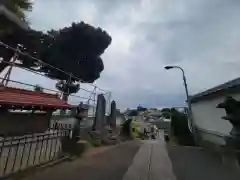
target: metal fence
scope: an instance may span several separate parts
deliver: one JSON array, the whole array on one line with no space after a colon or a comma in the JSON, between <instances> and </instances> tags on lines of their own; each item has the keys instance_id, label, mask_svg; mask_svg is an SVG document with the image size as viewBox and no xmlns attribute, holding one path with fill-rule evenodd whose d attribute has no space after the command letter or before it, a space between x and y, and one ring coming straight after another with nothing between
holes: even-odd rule
<instances>
[{"instance_id":1,"label":"metal fence","mask_svg":"<svg viewBox=\"0 0 240 180\"><path fill-rule=\"evenodd\" d=\"M28 168L44 164L51 161L55 160L64 156L62 149L62 139L69 137L69 131L67 130L55 131L57 130L49 130L49 132L40 134L28 135L21 137L5 137L0 140L0 178L6 177L17 172L24 170Z\"/></svg>"}]
</instances>

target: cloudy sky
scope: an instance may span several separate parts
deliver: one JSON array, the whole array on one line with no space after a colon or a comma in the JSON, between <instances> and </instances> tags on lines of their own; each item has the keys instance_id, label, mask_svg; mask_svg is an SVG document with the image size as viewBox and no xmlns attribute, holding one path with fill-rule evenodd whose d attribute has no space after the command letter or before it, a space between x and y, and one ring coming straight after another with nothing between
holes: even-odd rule
<instances>
[{"instance_id":1,"label":"cloudy sky","mask_svg":"<svg viewBox=\"0 0 240 180\"><path fill-rule=\"evenodd\" d=\"M193 94L237 77L240 75L240 49L240 25L239 21L240 11L240 0L67 0L35 0L33 11L28 14L32 28L40 30L47 30L53 28L61 28L75 22L83 21L96 27L100 27L107 31L112 37L112 43L102 56L104 60L105 68L100 79L95 82L100 87L112 92L112 99L116 99L118 107L122 109L126 107L135 107L140 104L149 107L183 106L185 98L183 84L180 71L176 69L169 71L164 70L164 65L178 65L185 69L190 93ZM30 83L37 83L50 88L54 87L53 81L40 77L28 74L19 70L15 70L13 74L13 79L24 80Z\"/></svg>"}]
</instances>

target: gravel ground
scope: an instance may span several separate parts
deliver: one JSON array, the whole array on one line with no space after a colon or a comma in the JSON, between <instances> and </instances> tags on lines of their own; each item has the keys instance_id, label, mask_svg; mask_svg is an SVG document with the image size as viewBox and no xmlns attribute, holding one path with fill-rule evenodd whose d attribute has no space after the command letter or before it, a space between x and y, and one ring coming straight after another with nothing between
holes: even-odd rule
<instances>
[{"instance_id":1,"label":"gravel ground","mask_svg":"<svg viewBox=\"0 0 240 180\"><path fill-rule=\"evenodd\" d=\"M133 159L141 144L140 142L136 141L131 141L118 145L115 147L95 155L70 162L63 163L54 167L48 168L42 172L39 172L29 177L23 179L27 180L44 180L42 179L49 180L47 179L56 180L76 180L80 179L93 180L121 180L131 164Z\"/></svg>"},{"instance_id":2,"label":"gravel ground","mask_svg":"<svg viewBox=\"0 0 240 180\"><path fill-rule=\"evenodd\" d=\"M168 146L168 153L170 158L172 162L173 170L177 178L177 180L239 180L240 178L240 170L221 165L221 161L220 157L215 154L196 148L189 147L173 146Z\"/></svg>"}]
</instances>

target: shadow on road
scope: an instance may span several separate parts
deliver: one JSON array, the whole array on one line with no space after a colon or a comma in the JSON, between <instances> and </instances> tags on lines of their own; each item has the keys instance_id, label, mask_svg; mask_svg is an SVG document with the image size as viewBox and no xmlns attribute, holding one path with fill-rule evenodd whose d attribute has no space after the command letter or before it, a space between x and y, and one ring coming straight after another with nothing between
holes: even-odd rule
<instances>
[{"instance_id":1,"label":"shadow on road","mask_svg":"<svg viewBox=\"0 0 240 180\"><path fill-rule=\"evenodd\" d=\"M221 180L239 180L240 178L240 171L236 169L232 169L228 167L222 165L220 157L207 151L196 148L189 147L173 146L168 146L168 153L170 158L172 162L173 170L177 178L177 180L214 180L212 179Z\"/></svg>"}]
</instances>

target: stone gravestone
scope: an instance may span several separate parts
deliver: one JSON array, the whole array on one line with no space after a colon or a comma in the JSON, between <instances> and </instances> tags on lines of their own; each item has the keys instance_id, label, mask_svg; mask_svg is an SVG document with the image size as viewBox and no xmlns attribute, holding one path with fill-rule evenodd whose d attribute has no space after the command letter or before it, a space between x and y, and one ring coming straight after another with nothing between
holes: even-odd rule
<instances>
[{"instance_id":1,"label":"stone gravestone","mask_svg":"<svg viewBox=\"0 0 240 180\"><path fill-rule=\"evenodd\" d=\"M106 102L105 98L103 94L99 94L101 95L98 95L97 104L95 116L94 120L93 127L92 129L96 131L102 130L104 127L106 123L105 113L106 109Z\"/></svg>"},{"instance_id":2,"label":"stone gravestone","mask_svg":"<svg viewBox=\"0 0 240 180\"><path fill-rule=\"evenodd\" d=\"M113 132L114 131L115 133L116 129L116 103L117 102L113 101L111 103L111 110L109 120L110 120L109 124L110 122L110 126Z\"/></svg>"},{"instance_id":3,"label":"stone gravestone","mask_svg":"<svg viewBox=\"0 0 240 180\"><path fill-rule=\"evenodd\" d=\"M227 145L229 145L233 148L240 149L240 102L236 100L231 97L227 97L224 101L225 102L220 103L217 107L218 108L224 108L226 113L226 116L223 116L222 119L227 120L231 123L233 127L230 133L230 137L225 137L229 139L229 140L232 139L230 144Z\"/></svg>"},{"instance_id":4,"label":"stone gravestone","mask_svg":"<svg viewBox=\"0 0 240 180\"><path fill-rule=\"evenodd\" d=\"M76 111L74 112L72 112L72 116L76 117L75 118L75 119L73 127L73 137L76 137L76 140L79 140L80 132L80 128L81 122L87 118L88 116L88 106L83 104L83 102L81 102L76 108L76 109L72 111Z\"/></svg>"},{"instance_id":5,"label":"stone gravestone","mask_svg":"<svg viewBox=\"0 0 240 180\"><path fill-rule=\"evenodd\" d=\"M106 118L105 114L106 108L106 102L105 98L103 94L99 94L97 100L97 104L95 116L93 125L92 130L92 134L91 132L92 138L94 138L97 142L97 144L102 143L98 141L101 141L106 138L107 135L105 127L107 123L106 122Z\"/></svg>"},{"instance_id":6,"label":"stone gravestone","mask_svg":"<svg viewBox=\"0 0 240 180\"><path fill-rule=\"evenodd\" d=\"M111 134L110 138L111 140L115 140L117 139L117 135L116 120L116 103L117 102L113 101L111 103L111 110L109 118L109 123L111 130Z\"/></svg>"}]
</instances>

